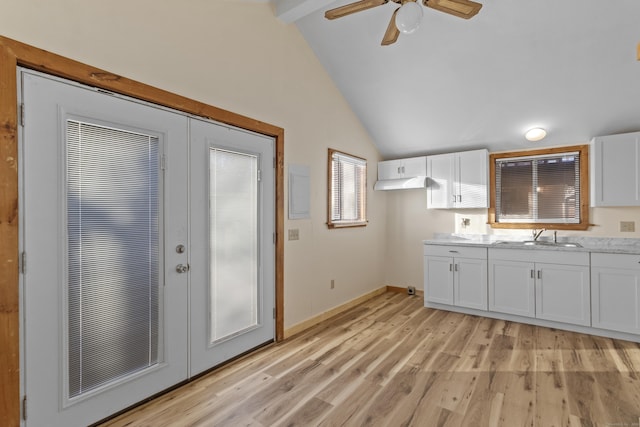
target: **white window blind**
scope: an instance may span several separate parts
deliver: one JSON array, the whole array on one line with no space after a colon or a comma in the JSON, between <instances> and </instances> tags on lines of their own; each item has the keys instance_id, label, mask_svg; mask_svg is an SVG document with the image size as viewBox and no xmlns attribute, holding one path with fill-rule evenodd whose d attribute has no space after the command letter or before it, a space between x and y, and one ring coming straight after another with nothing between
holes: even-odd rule
<instances>
[{"instance_id":1,"label":"white window blind","mask_svg":"<svg viewBox=\"0 0 640 427\"><path fill-rule=\"evenodd\" d=\"M159 359L158 351L160 316L159 312L160 274L160 206L159 139L152 136L75 121L67 120L66 159L68 290L68 397L73 398L156 364Z\"/></svg>"},{"instance_id":2,"label":"white window blind","mask_svg":"<svg viewBox=\"0 0 640 427\"><path fill-rule=\"evenodd\" d=\"M330 167L329 226L335 227L366 225L366 160L330 149Z\"/></svg>"},{"instance_id":3,"label":"white window blind","mask_svg":"<svg viewBox=\"0 0 640 427\"><path fill-rule=\"evenodd\" d=\"M210 303L209 308L209 343L225 339L256 326L258 322L259 289L258 264L259 258L258 250L259 220L258 216L259 204L258 170L259 160L257 156L214 148L210 148L209 153L209 278Z\"/></svg>"},{"instance_id":4,"label":"white window blind","mask_svg":"<svg viewBox=\"0 0 640 427\"><path fill-rule=\"evenodd\" d=\"M580 223L580 152L575 152L563 153L535 156L496 159L495 169L496 173L496 222L509 223L560 223L569 224Z\"/></svg>"}]
</instances>

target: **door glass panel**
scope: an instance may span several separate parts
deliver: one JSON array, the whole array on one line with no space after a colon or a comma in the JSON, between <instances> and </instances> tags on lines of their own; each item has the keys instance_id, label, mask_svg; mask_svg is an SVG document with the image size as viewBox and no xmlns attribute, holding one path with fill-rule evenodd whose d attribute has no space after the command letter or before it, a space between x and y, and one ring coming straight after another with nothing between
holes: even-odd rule
<instances>
[{"instance_id":1,"label":"door glass panel","mask_svg":"<svg viewBox=\"0 0 640 427\"><path fill-rule=\"evenodd\" d=\"M73 398L158 363L160 262L159 159L159 139L152 136L75 121L67 120L67 179L68 331L68 397Z\"/></svg>"},{"instance_id":2,"label":"door glass panel","mask_svg":"<svg viewBox=\"0 0 640 427\"><path fill-rule=\"evenodd\" d=\"M212 343L237 334L257 325L258 313L258 215L258 156L212 148L209 151L209 227L210 270L209 289L210 298L209 317L209 341Z\"/></svg>"}]
</instances>

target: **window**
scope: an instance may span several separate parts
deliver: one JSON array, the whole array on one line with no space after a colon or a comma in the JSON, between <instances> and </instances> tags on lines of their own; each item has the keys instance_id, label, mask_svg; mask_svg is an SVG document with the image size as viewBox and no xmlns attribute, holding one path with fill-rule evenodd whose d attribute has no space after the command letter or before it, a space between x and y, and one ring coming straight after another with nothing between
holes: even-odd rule
<instances>
[{"instance_id":1,"label":"window","mask_svg":"<svg viewBox=\"0 0 640 427\"><path fill-rule=\"evenodd\" d=\"M329 149L328 162L328 228L366 226L366 171L367 167L366 160L331 149Z\"/></svg>"},{"instance_id":2,"label":"window","mask_svg":"<svg viewBox=\"0 0 640 427\"><path fill-rule=\"evenodd\" d=\"M489 222L493 228L516 228L545 227L553 229L587 229L589 225L588 216L588 145L518 152L493 154L490 157L491 171L491 205L489 211Z\"/></svg>"}]
</instances>

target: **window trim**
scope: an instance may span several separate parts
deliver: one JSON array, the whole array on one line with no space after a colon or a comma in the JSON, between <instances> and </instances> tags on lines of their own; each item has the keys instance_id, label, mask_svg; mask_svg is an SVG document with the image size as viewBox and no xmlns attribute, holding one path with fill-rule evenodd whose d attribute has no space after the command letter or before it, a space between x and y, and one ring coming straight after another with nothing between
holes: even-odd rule
<instances>
[{"instance_id":1,"label":"window trim","mask_svg":"<svg viewBox=\"0 0 640 427\"><path fill-rule=\"evenodd\" d=\"M492 228L511 229L543 228L557 230L587 230L591 225L589 222L589 198L590 194L589 183L589 145L584 145L568 146L511 152L491 153L489 157L490 193L489 192L490 204L488 211L488 223ZM578 151L580 158L580 222L571 224L567 223L544 223L540 222L532 223L510 223L496 222L496 160L501 159L515 157L526 157L542 155L553 155Z\"/></svg>"},{"instance_id":2,"label":"window trim","mask_svg":"<svg viewBox=\"0 0 640 427\"><path fill-rule=\"evenodd\" d=\"M327 175L327 225L329 229L364 227L368 224L367 213L367 159L357 156L336 149L328 148ZM334 153L360 160L365 163L365 167L364 182L363 186L364 190L364 221L338 222L334 222L332 219L332 209L333 191L332 189L333 173L332 161Z\"/></svg>"}]
</instances>

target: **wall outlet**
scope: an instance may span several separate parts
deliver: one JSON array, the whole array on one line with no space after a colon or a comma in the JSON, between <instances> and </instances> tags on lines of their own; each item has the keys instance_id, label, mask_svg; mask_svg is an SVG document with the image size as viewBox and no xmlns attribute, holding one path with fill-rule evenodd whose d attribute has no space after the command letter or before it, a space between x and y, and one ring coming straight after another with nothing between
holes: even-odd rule
<instances>
[{"instance_id":1,"label":"wall outlet","mask_svg":"<svg viewBox=\"0 0 640 427\"><path fill-rule=\"evenodd\" d=\"M335 279L332 279L330 283L330 289L334 289L335 287Z\"/></svg>"},{"instance_id":2,"label":"wall outlet","mask_svg":"<svg viewBox=\"0 0 640 427\"><path fill-rule=\"evenodd\" d=\"M619 231L622 232L635 232L635 221L620 221L619 226Z\"/></svg>"},{"instance_id":3,"label":"wall outlet","mask_svg":"<svg viewBox=\"0 0 640 427\"><path fill-rule=\"evenodd\" d=\"M407 289L407 294L410 295L414 295L416 294L416 290L414 286L408 286Z\"/></svg>"},{"instance_id":4,"label":"wall outlet","mask_svg":"<svg viewBox=\"0 0 640 427\"><path fill-rule=\"evenodd\" d=\"M471 225L470 224L471 219L469 218L462 218L461 223L462 227L465 228Z\"/></svg>"},{"instance_id":5,"label":"wall outlet","mask_svg":"<svg viewBox=\"0 0 640 427\"><path fill-rule=\"evenodd\" d=\"M288 232L288 240L290 241L295 240L299 240L299 229L289 229Z\"/></svg>"}]
</instances>

